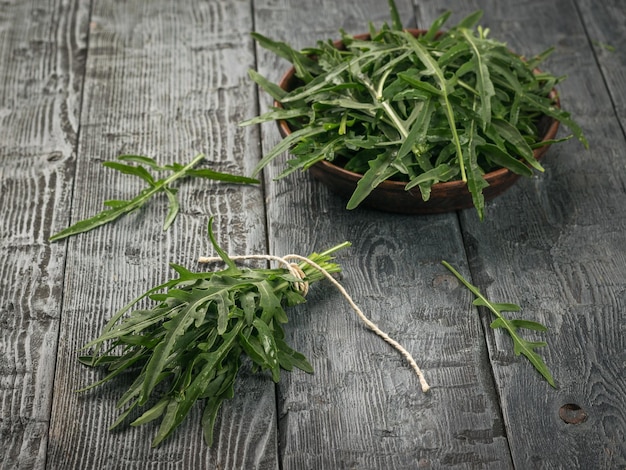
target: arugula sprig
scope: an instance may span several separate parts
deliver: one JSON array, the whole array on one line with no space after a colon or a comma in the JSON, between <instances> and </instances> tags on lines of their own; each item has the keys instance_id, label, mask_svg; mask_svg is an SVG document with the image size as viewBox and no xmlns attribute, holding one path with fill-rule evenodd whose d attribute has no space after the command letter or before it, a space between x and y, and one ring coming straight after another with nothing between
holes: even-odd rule
<instances>
[{"instance_id":1,"label":"arugula sprig","mask_svg":"<svg viewBox=\"0 0 626 470\"><path fill-rule=\"evenodd\" d=\"M314 371L306 358L287 344L283 326L289 320L283 307L296 305L306 301L297 286L301 281L284 268L266 269L239 268L218 245L213 235L211 218L209 225L209 235L212 245L227 266L225 270L212 272L193 272L179 265L171 264L178 277L151 289L125 306L111 318L98 338L85 345L85 349L92 349L91 354L79 358L84 365L105 367L109 373L84 391L111 381L122 374L134 374L135 380L116 405L122 412L112 429L125 421L143 407L145 411L130 424L137 427L155 420L161 421L152 445L157 446L180 425L197 401L204 401L202 424L205 441L210 446L213 441L213 427L223 400L233 397L235 380L244 356L250 358L254 371L268 371L275 382L280 381L280 370L297 368L309 373ZM309 259L330 273L339 272L341 267L332 261L332 254L350 244L346 241L322 253L309 255ZM324 275L303 261L299 266L309 284L321 280ZM147 299L155 302L152 307L135 309L138 303Z\"/></svg>"},{"instance_id":2,"label":"arugula sprig","mask_svg":"<svg viewBox=\"0 0 626 470\"><path fill-rule=\"evenodd\" d=\"M429 200L432 184L460 179L466 182L480 219L484 217L483 190L487 185L483 174L503 167L523 176L532 176L532 169L543 171L532 150L564 139L542 141L542 117L546 116L561 121L587 148L588 144L580 128L567 112L560 108L551 92L563 78L536 69L553 49L526 60L508 50L505 44L489 38L487 29L476 25L482 15L481 10L473 13L443 33L438 34L451 14L446 12L436 20L425 34L415 37L402 29L395 3L389 0L392 23L377 29L370 25L370 36L367 41L341 31L342 49L338 50L332 41L318 41L317 46L298 51L285 44L253 32L253 37L261 46L292 63L296 71L289 90L284 90L255 71L250 71L250 77L280 104L262 115L240 123L246 125L285 120L292 133L266 154L255 168L254 175L287 149L293 156L279 178L297 170L305 170L325 159L363 176L346 207L355 209L374 188L387 179L406 182L406 190L419 186L423 200Z\"/></svg>"},{"instance_id":3,"label":"arugula sprig","mask_svg":"<svg viewBox=\"0 0 626 470\"><path fill-rule=\"evenodd\" d=\"M448 269L476 296L473 305L487 308L496 316L495 320L491 322L490 327L494 329L500 328L505 330L509 335L513 341L514 351L515 355L525 355L535 368L548 382L551 386L556 388L554 380L547 366L541 357L535 351L536 348L547 346L547 342L534 342L528 341L520 337L518 330L522 328L538 331L547 331L547 327L540 323L534 321L521 319L507 319L502 312L507 311L512 312L516 312L521 310L520 306L510 303L496 303L489 300L481 293L479 289L470 283L456 270L446 261L441 262Z\"/></svg>"},{"instance_id":4,"label":"arugula sprig","mask_svg":"<svg viewBox=\"0 0 626 470\"><path fill-rule=\"evenodd\" d=\"M177 197L178 189L171 186L175 181L188 177L198 177L230 183L249 184L255 184L260 183L257 179L219 172L203 168L197 170L196 166L206 157L202 154L198 154L192 161L185 165L177 163L161 166L153 159L147 156L127 155L118 156L118 161L108 161L101 164L104 166L116 170L123 174L137 176L147 183L148 187L144 189L136 196L129 200L108 200L103 203L108 208L90 218L80 221L50 237L49 241L54 242L78 234L86 232L113 221L122 216L141 208L157 193L165 193L169 202L169 208L163 224L163 230L167 230L174 221L180 210L180 204ZM157 172L171 173L166 177L158 179L149 172L147 168Z\"/></svg>"}]
</instances>

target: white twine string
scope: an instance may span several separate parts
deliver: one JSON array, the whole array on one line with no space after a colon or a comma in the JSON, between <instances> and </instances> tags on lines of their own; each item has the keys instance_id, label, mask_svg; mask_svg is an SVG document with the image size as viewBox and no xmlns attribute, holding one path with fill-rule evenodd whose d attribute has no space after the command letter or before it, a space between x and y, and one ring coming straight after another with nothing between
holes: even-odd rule
<instances>
[{"instance_id":1,"label":"white twine string","mask_svg":"<svg viewBox=\"0 0 626 470\"><path fill-rule=\"evenodd\" d=\"M399 352L407 361L417 375L423 392L429 391L430 387L425 378L421 370L409 352L401 345L384 332L364 314L344 288L331 274L319 265L311 260L303 256L294 254L290 254L283 257L268 255L250 255L234 256L230 257L233 261L246 260L261 260L274 261L286 267L294 277L303 281L296 283L296 287L304 296L308 291L308 282L304 281L305 274L297 264L291 263L288 260L296 260L304 262L308 264L318 271L333 284L346 300L354 311L366 325L370 329ZM198 263L208 263L221 261L221 258L215 257L199 257Z\"/></svg>"}]
</instances>

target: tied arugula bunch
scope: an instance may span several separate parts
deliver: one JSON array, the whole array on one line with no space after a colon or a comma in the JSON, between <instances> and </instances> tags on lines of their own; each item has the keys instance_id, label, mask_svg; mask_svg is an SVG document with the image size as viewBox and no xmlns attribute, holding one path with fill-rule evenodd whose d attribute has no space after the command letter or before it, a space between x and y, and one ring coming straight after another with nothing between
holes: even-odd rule
<instances>
[{"instance_id":1,"label":"tied arugula bunch","mask_svg":"<svg viewBox=\"0 0 626 470\"><path fill-rule=\"evenodd\" d=\"M133 373L136 378L116 406L124 410L112 428L122 423L140 408L149 407L130 424L136 426L160 419L160 425L153 442L154 447L167 438L186 417L197 400L204 400L205 405L202 422L206 444L212 445L214 424L222 402L233 397L235 380L244 356L249 357L255 371L269 370L274 381L279 382L281 368L290 371L294 367L310 373L314 370L305 357L287 344L282 325L289 321L283 306L293 306L306 301L297 286L303 281L284 268L266 269L239 268L217 244L212 232L212 222L209 222L209 237L216 251L227 266L225 270L214 272L192 272L179 265L171 265L179 277L150 290L121 309L106 325L100 337L87 344L85 348L92 348L92 354L80 357L81 362L91 367L104 366L109 372L103 379L82 390L87 390L110 381L123 374ZM332 261L332 253L350 245L346 242L319 254L312 254L308 259L329 273L340 272L340 266ZM299 266L306 282L312 283L322 279L325 275L304 261ZM152 308L131 310L146 297L157 303Z\"/></svg>"},{"instance_id":2,"label":"tied arugula bunch","mask_svg":"<svg viewBox=\"0 0 626 470\"><path fill-rule=\"evenodd\" d=\"M552 48L527 61L512 52L502 43L488 37L488 30L476 25L483 13L478 10L444 33L439 32L451 13L440 16L425 33L416 37L403 29L395 4L389 0L392 22L377 30L371 25L366 39L341 32L341 47L331 41L318 41L317 46L299 51L286 44L254 33L254 37L260 45L292 63L295 70L294 86L287 91L251 70L250 77L280 104L261 116L242 122L246 125L285 120L292 132L262 159L254 174L283 152L289 149L293 157L279 178L299 169L305 170L325 159L363 176L347 205L348 209L356 208L381 181L392 180L406 182L406 190L418 187L424 200L429 200L432 184L457 180L466 182L480 219L484 217L483 190L488 184L482 175L499 168L507 168L516 174L531 176L533 169L544 171L533 153L534 149L563 140L542 140L542 119L555 119L567 126L584 145L589 146L580 128L560 106L552 93L555 85L564 79L536 69L550 53Z\"/></svg>"}]
</instances>

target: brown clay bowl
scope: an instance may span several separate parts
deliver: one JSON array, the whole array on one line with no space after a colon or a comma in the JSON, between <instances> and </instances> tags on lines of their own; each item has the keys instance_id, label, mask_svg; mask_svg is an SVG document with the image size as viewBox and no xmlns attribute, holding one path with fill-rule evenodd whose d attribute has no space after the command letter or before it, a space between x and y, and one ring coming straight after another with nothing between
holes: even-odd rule
<instances>
[{"instance_id":1,"label":"brown clay bowl","mask_svg":"<svg viewBox=\"0 0 626 470\"><path fill-rule=\"evenodd\" d=\"M405 191L405 182L387 180L378 185L360 205L381 211L407 214L422 214L447 212L474 207L473 200L466 183L459 180L437 183L432 186L429 201L424 201L418 187ZM323 160L312 166L309 170L312 175L332 191L345 199L349 199L363 175L348 170L327 160ZM482 190L485 201L491 200L511 187L521 176L505 168L501 168L485 174L484 178L489 185ZM543 135L542 141L554 139L559 127L559 121L544 115L538 124L538 128ZM295 69L292 67L284 74L279 83L280 88L289 91L296 86ZM282 136L285 137L292 132L286 121L277 121ZM534 157L538 160L542 158L550 145L546 145L534 150ZM556 107L560 106L557 92L553 89L549 95L554 101ZM426 30L407 29L414 36L425 34ZM355 35L357 39L366 40L370 38L369 34ZM343 46L341 41L336 41L334 45L342 50ZM281 108L281 103L276 101L274 105Z\"/></svg>"}]
</instances>

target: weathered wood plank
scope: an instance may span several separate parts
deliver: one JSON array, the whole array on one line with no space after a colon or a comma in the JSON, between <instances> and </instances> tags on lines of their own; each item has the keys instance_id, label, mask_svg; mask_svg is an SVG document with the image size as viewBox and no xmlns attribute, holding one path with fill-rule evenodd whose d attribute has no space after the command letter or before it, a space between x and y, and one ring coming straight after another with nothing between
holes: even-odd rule
<instances>
[{"instance_id":1,"label":"weathered wood plank","mask_svg":"<svg viewBox=\"0 0 626 470\"><path fill-rule=\"evenodd\" d=\"M261 190L200 182L181 183L182 214L170 232L160 232L166 201L156 201L144 210L117 223L63 243L47 244L47 236L71 222L95 213L106 198L133 196L141 186L99 165L122 153L146 153L166 162L187 160L204 151L214 168L246 174L279 137L273 126L263 127L260 146L258 130L236 125L270 103L266 96L257 97L245 71L255 65L254 47L247 34L254 26L262 33L305 47L318 38L336 37L338 28L360 33L368 20L387 20L386 2L298 2L294 0L178 2L92 2L52 1L44 3L6 1L0 9L0 129L0 379L0 468L162 468L496 468L621 468L626 466L624 319L625 172L620 159L624 143L624 7L616 0L599 4L583 0L497 2L492 0L414 1L418 26L424 26L449 7L457 18L479 7L486 11L485 24L518 51L530 55L556 43L558 50L546 68L570 77L560 88L563 103L581 120L593 147L586 153L573 141L551 149L546 160L547 174L523 181L488 207L487 222L479 223L471 209L457 216L405 217L362 210L347 212L343 202L304 174L274 183L280 164L265 172L270 251L278 253L316 251L349 238L355 246L338 257L345 269L342 281L370 317L414 354L434 389L424 396L414 375L398 354L362 326L347 305L328 284L315 286L306 305L291 312L290 341L311 359L317 374L286 373L276 395L271 379L243 371L235 400L225 405L219 421L215 448L208 451L201 440L198 412L158 450L148 448L156 426L107 432L117 413L113 404L126 388L118 383L81 396L73 391L101 376L77 364L79 346L98 334L106 319L130 298L170 276L168 261L194 267L196 257L209 249L205 234L208 215L215 215L219 241L232 253L264 252L266 248L265 219ZM512 356L508 337L488 329L489 318L470 307L471 297L438 262L448 259L493 298L521 303L524 315L550 325L549 346L542 351L557 380L559 389L550 389L523 358ZM257 69L277 80L286 64L258 50ZM415 22L409 0L398 2L407 26ZM81 113L81 97L89 23L89 55ZM601 43L616 47L611 54Z\"/></svg>"},{"instance_id":2,"label":"weathered wood plank","mask_svg":"<svg viewBox=\"0 0 626 470\"><path fill-rule=\"evenodd\" d=\"M409 217L363 210L345 211L345 203L305 174L295 174L281 181L271 181L282 170L277 162L266 170L270 250L279 254L323 249L348 239L355 245L338 258L345 269L342 283L372 320L411 351L422 367L433 388L427 395L421 392L417 378L396 351L364 327L346 303L330 285L318 286L309 294L309 302L291 317L288 334L295 347L311 359L316 374L292 373L279 385L280 434L283 468L357 468L361 469L450 467L511 468L511 460L490 373L478 315L470 309L470 298L439 262L444 258L458 266L466 265L456 214L426 217ZM388 20L387 2L256 2L255 28L263 34L302 47L314 44L315 40L337 37L340 26L353 33L365 32L368 19ZM277 81L287 65L259 50L259 72ZM278 141L278 131L271 125L262 128L265 153ZM412 8L409 2L397 2L403 18L411 26ZM270 98L260 96L264 107Z\"/></svg>"},{"instance_id":3,"label":"weathered wood plank","mask_svg":"<svg viewBox=\"0 0 626 470\"><path fill-rule=\"evenodd\" d=\"M626 120L626 87L624 86L626 69L626 33L623 28L626 21L626 7L623 2L616 0L602 2L601 4L584 0L576 0L577 5L584 20L586 31L601 69L603 77L610 93L612 103L618 118L624 127ZM595 87L587 91L592 93ZM597 89L601 89L598 83Z\"/></svg>"},{"instance_id":4,"label":"weathered wood plank","mask_svg":"<svg viewBox=\"0 0 626 470\"><path fill-rule=\"evenodd\" d=\"M85 42L84 34L87 22L85 2L60 0L43 3L38 1L4 1L0 9L0 219L0 365L0 468L43 468L45 462L62 293L65 246L48 246L47 237L66 222L74 167Z\"/></svg>"},{"instance_id":5,"label":"weathered wood plank","mask_svg":"<svg viewBox=\"0 0 626 470\"><path fill-rule=\"evenodd\" d=\"M549 347L540 350L557 381L558 389L551 389L524 358L514 357L509 338L499 332L487 332L490 354L503 406L503 413L516 468L623 468L625 464L626 408L625 397L626 383L624 326L626 322L624 303L626 266L623 248L626 244L626 201L622 153L625 141L589 42L596 39L625 45L623 22L616 23L623 5L583 2L581 18L573 1L564 0L552 2L531 1L512 4L493 1L476 2L485 12L484 24L492 30L492 36L506 40L512 49L529 56L555 44L556 52L544 68L569 77L559 88L563 105L576 117L585 130L592 147L588 153L574 140L550 149L545 161L546 174L521 182L487 208L487 221L481 224L470 210L463 213L462 222L474 279L493 300L520 303L523 317L539 321L551 327L548 334L527 337L548 340ZM623 60L617 58L612 65L605 63L605 76L612 77L612 98L616 104L624 97ZM469 9L464 2L438 2L436 8ZM615 35L604 30L610 23ZM484 316L486 331L490 319ZM559 416L564 412L569 424Z\"/></svg>"},{"instance_id":6,"label":"weathered wood plank","mask_svg":"<svg viewBox=\"0 0 626 470\"><path fill-rule=\"evenodd\" d=\"M204 444L199 423L202 408L197 408L174 436L155 449L150 447L157 425L107 432L119 413L113 406L125 390L121 382L80 395L73 392L102 376L78 364L79 348L99 333L106 320L129 300L174 274L167 266L170 261L195 268L197 257L208 252L206 225L210 215L215 215L219 241L228 252L239 253L265 251L263 198L260 187L237 187L203 181L190 181L180 183L181 214L169 232L161 232L167 202L162 198L140 212L115 223L69 240L63 316L50 439L49 468L276 468L276 418L274 386L267 381L243 371L236 399L225 404L216 430L216 444L209 450ZM89 45L72 219L79 220L95 213L106 199L131 197L141 189L140 183L102 167L100 163L123 153L147 154L164 163L188 161L199 152L206 153L212 169L248 174L259 155L254 130L237 128L237 123L253 114L254 89L245 72L254 65L253 45L248 34L253 27L249 0L225 2L109 1L94 2L90 24Z\"/></svg>"}]
</instances>

